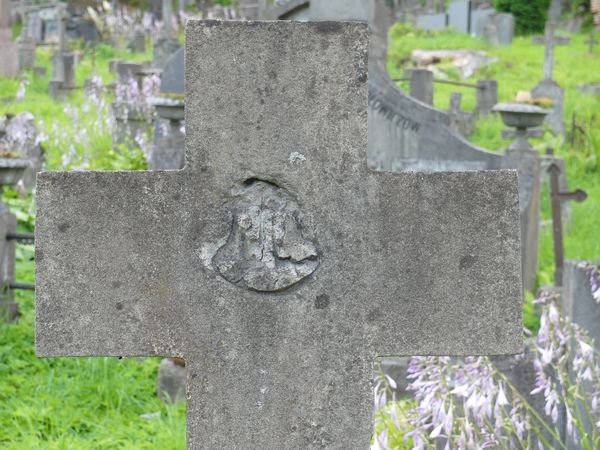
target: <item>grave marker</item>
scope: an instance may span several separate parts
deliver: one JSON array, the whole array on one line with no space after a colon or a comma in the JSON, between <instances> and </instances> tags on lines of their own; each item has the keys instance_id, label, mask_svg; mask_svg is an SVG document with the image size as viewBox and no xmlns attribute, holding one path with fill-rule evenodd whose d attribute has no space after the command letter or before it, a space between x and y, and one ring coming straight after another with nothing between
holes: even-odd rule
<instances>
[{"instance_id":1,"label":"grave marker","mask_svg":"<svg viewBox=\"0 0 600 450\"><path fill-rule=\"evenodd\" d=\"M562 136L565 134L564 115L564 91L553 79L554 55L554 48L557 44L555 35L554 35L556 24L551 21L547 21L545 27L544 46L545 44L544 61L544 78L532 91L532 96L534 99L547 98L551 99L553 103L551 113L547 116L546 121L555 134Z\"/></svg>"},{"instance_id":2,"label":"grave marker","mask_svg":"<svg viewBox=\"0 0 600 450\"><path fill-rule=\"evenodd\" d=\"M7 77L16 77L18 73L18 53L16 44L13 42L12 31L10 21L11 0L0 0L0 76Z\"/></svg>"},{"instance_id":3,"label":"grave marker","mask_svg":"<svg viewBox=\"0 0 600 450\"><path fill-rule=\"evenodd\" d=\"M167 62L161 78L160 95L152 100L156 111L154 139L154 143L149 160L149 170L159 170L180 169L184 167L185 159L184 107L184 48L177 51Z\"/></svg>"},{"instance_id":4,"label":"grave marker","mask_svg":"<svg viewBox=\"0 0 600 450\"><path fill-rule=\"evenodd\" d=\"M573 192L561 192L559 181L559 176L562 170L557 164L553 163L548 166L547 171L550 175L551 202L552 216L552 223L555 261L555 284L559 287L563 285L564 252L562 226L561 202L566 201L570 201L583 202L587 197L587 193L579 188ZM552 155L552 150L549 148L549 154Z\"/></svg>"},{"instance_id":5,"label":"grave marker","mask_svg":"<svg viewBox=\"0 0 600 450\"><path fill-rule=\"evenodd\" d=\"M173 35L173 25L172 4L172 0L162 0L162 10L163 24L160 39L155 44L153 50L153 63L155 67L162 69L171 55L177 51L180 47L178 40Z\"/></svg>"},{"instance_id":6,"label":"grave marker","mask_svg":"<svg viewBox=\"0 0 600 450\"><path fill-rule=\"evenodd\" d=\"M590 34L590 35L587 41L588 45L588 50L590 54L593 54L594 52L594 46L599 42L595 40L595 34L594 29Z\"/></svg>"},{"instance_id":7,"label":"grave marker","mask_svg":"<svg viewBox=\"0 0 600 450\"><path fill-rule=\"evenodd\" d=\"M376 355L447 354L501 354L522 352L521 300L517 179L513 171L423 174L374 172L367 167L367 26L359 23L221 22L191 20L186 27L186 81L187 165L182 171L45 173L38 176L36 241L37 269L37 352L38 356L131 355L183 356L187 369L188 449L255 448L265 449L344 448L369 449L372 426L372 367Z\"/></svg>"}]
</instances>

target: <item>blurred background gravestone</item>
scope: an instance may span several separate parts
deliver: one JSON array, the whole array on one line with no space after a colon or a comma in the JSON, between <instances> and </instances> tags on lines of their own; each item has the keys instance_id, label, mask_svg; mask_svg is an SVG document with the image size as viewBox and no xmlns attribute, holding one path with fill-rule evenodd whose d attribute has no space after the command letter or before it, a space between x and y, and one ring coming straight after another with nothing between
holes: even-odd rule
<instances>
[{"instance_id":1,"label":"blurred background gravestone","mask_svg":"<svg viewBox=\"0 0 600 450\"><path fill-rule=\"evenodd\" d=\"M149 162L149 170L172 169L183 169L185 161L184 83L184 49L181 48L168 60L162 74L159 96L152 100L156 111L154 138L154 143Z\"/></svg>"},{"instance_id":2,"label":"blurred background gravestone","mask_svg":"<svg viewBox=\"0 0 600 450\"><path fill-rule=\"evenodd\" d=\"M162 14L163 20L160 38L155 42L153 50L153 61L154 67L163 69L167 61L181 46L174 35L173 28L173 11L172 0L162 0Z\"/></svg>"},{"instance_id":3,"label":"blurred background gravestone","mask_svg":"<svg viewBox=\"0 0 600 450\"><path fill-rule=\"evenodd\" d=\"M18 50L17 46L13 41L10 12L11 6L11 0L0 0L0 76L7 77L16 77L18 73Z\"/></svg>"}]
</instances>

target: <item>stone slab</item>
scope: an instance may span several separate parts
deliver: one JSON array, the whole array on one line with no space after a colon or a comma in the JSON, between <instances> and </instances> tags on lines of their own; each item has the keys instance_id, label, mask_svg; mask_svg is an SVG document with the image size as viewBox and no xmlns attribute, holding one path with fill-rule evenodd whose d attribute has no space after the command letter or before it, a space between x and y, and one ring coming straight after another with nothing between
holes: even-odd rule
<instances>
[{"instance_id":1,"label":"stone slab","mask_svg":"<svg viewBox=\"0 0 600 450\"><path fill-rule=\"evenodd\" d=\"M172 55L166 63L161 78L160 93L176 94L184 95L184 68L185 64L184 57L184 50L182 47Z\"/></svg>"},{"instance_id":2,"label":"stone slab","mask_svg":"<svg viewBox=\"0 0 600 450\"><path fill-rule=\"evenodd\" d=\"M367 167L367 26L359 23L243 23L189 21L186 31L186 166L182 171L45 173L38 175L36 241L37 322L36 349L39 356L130 355L163 355L184 357L187 369L188 448L300 449L332 448L369 449L372 426L372 375L375 356L437 354L508 354L522 351L521 297L517 181L514 171L422 174L375 172Z\"/></svg>"},{"instance_id":3,"label":"stone slab","mask_svg":"<svg viewBox=\"0 0 600 450\"><path fill-rule=\"evenodd\" d=\"M491 16L496 13L495 8L488 8L484 9L476 9L472 10L471 15L471 31L477 36L483 36L486 26L489 22Z\"/></svg>"},{"instance_id":4,"label":"stone slab","mask_svg":"<svg viewBox=\"0 0 600 450\"><path fill-rule=\"evenodd\" d=\"M310 14L311 20L339 20L340 17L344 17L345 20L368 21L370 14L370 1L358 0L311 0L310 5Z\"/></svg>"},{"instance_id":5,"label":"stone slab","mask_svg":"<svg viewBox=\"0 0 600 450\"><path fill-rule=\"evenodd\" d=\"M18 74L18 46L14 43L11 28L0 28L0 76L7 77L16 77Z\"/></svg>"},{"instance_id":6,"label":"stone slab","mask_svg":"<svg viewBox=\"0 0 600 450\"><path fill-rule=\"evenodd\" d=\"M448 26L458 32L465 33L470 33L470 28L471 0L457 0L449 3L447 8L448 18Z\"/></svg>"},{"instance_id":7,"label":"stone slab","mask_svg":"<svg viewBox=\"0 0 600 450\"><path fill-rule=\"evenodd\" d=\"M564 111L564 90L562 87L552 80L547 79L540 82L531 92L533 99L546 98L551 99L553 103L551 109L551 113L546 116L545 122L552 130L556 135L563 136L565 135Z\"/></svg>"},{"instance_id":8,"label":"stone slab","mask_svg":"<svg viewBox=\"0 0 600 450\"><path fill-rule=\"evenodd\" d=\"M429 30L444 29L448 24L448 19L447 14L443 13L436 14L432 14L418 15L416 21L417 27L422 29Z\"/></svg>"},{"instance_id":9,"label":"stone slab","mask_svg":"<svg viewBox=\"0 0 600 450\"><path fill-rule=\"evenodd\" d=\"M600 303L593 297L589 271L592 267L600 268L600 261L584 261L566 260L564 270L564 279L562 308L562 312L574 322L578 324L586 330L594 341L598 350L600 348Z\"/></svg>"}]
</instances>

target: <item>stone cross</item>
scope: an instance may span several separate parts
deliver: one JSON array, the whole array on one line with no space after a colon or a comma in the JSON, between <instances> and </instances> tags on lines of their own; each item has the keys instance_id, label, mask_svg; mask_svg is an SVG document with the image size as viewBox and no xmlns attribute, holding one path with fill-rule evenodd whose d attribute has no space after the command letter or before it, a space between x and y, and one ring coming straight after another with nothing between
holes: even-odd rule
<instances>
[{"instance_id":1,"label":"stone cross","mask_svg":"<svg viewBox=\"0 0 600 450\"><path fill-rule=\"evenodd\" d=\"M591 32L588 41L587 39L588 46L588 50L591 55L594 51L594 46L599 42L595 40L595 34L593 29L592 32Z\"/></svg>"},{"instance_id":2,"label":"stone cross","mask_svg":"<svg viewBox=\"0 0 600 450\"><path fill-rule=\"evenodd\" d=\"M554 53L554 48L556 44L554 33L556 27L556 23L550 20L546 22L545 27L544 44L545 48L544 57L544 80L553 80Z\"/></svg>"},{"instance_id":3,"label":"stone cross","mask_svg":"<svg viewBox=\"0 0 600 450\"><path fill-rule=\"evenodd\" d=\"M368 449L372 432L373 360L380 355L470 355L519 353L522 349L520 253L517 179L514 171L421 174L374 172L367 167L367 25L354 22L230 22L190 20L186 32L186 167L181 171L45 173L38 175L36 243L37 285L36 347L38 356L175 356L185 358L187 373L187 437L189 449L306 449L327 448Z\"/></svg>"},{"instance_id":4,"label":"stone cross","mask_svg":"<svg viewBox=\"0 0 600 450\"><path fill-rule=\"evenodd\" d=\"M173 9L172 0L162 0L162 7L163 27L162 32L164 38L169 39L173 37Z\"/></svg>"},{"instance_id":5,"label":"stone cross","mask_svg":"<svg viewBox=\"0 0 600 450\"><path fill-rule=\"evenodd\" d=\"M554 72L554 46L566 44L570 42L570 38L559 36L555 36L554 32L556 31L556 22L550 19L546 21L546 25L544 28L544 35L543 39L534 38L534 43L544 43L544 80L551 80Z\"/></svg>"},{"instance_id":6,"label":"stone cross","mask_svg":"<svg viewBox=\"0 0 600 450\"><path fill-rule=\"evenodd\" d=\"M58 31L58 53L61 54L67 51L66 23L68 18L68 14L66 8L63 4L57 4L58 12L57 18L59 30Z\"/></svg>"},{"instance_id":7,"label":"stone cross","mask_svg":"<svg viewBox=\"0 0 600 450\"><path fill-rule=\"evenodd\" d=\"M554 249L555 265L555 286L563 286L564 258L563 233L562 226L561 203L568 201L583 202L587 197L587 193L579 188L573 192L561 192L559 182L559 177L561 170L557 163L551 163L547 170L550 176L550 180L552 219ZM552 155L553 153L552 149L548 149L547 154Z\"/></svg>"}]
</instances>

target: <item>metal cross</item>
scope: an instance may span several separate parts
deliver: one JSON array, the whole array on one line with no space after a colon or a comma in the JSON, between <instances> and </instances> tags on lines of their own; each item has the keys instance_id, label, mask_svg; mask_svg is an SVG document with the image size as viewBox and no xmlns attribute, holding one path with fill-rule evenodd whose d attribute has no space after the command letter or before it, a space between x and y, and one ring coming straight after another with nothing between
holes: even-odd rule
<instances>
[{"instance_id":1,"label":"metal cross","mask_svg":"<svg viewBox=\"0 0 600 450\"><path fill-rule=\"evenodd\" d=\"M583 202L587 197L587 193L579 188L573 192L560 192L559 181L559 177L561 170L557 164L551 163L547 170L550 177L551 199L555 261L555 285L562 286L563 279L564 255L561 209L561 201L570 201ZM547 154L553 155L553 149L548 149Z\"/></svg>"}]
</instances>

